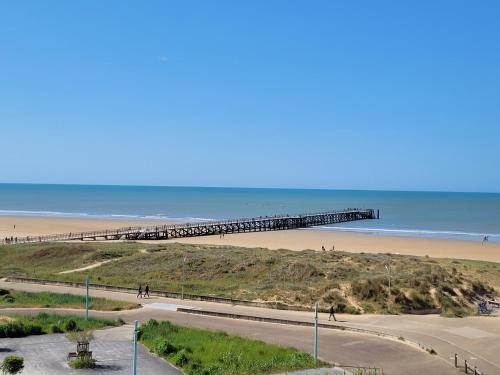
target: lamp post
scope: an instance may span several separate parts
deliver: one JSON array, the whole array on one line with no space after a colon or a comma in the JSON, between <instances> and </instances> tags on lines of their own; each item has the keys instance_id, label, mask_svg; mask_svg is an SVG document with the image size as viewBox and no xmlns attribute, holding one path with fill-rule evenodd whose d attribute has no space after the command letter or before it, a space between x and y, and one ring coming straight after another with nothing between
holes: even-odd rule
<instances>
[{"instance_id":1,"label":"lamp post","mask_svg":"<svg viewBox=\"0 0 500 375\"><path fill-rule=\"evenodd\" d=\"M182 277L181 294L181 298L183 301L184 297L184 291L185 273L185 264L187 259L185 255L183 256L182 271Z\"/></svg>"},{"instance_id":2,"label":"lamp post","mask_svg":"<svg viewBox=\"0 0 500 375\"><path fill-rule=\"evenodd\" d=\"M315 308L315 315L314 334L314 358L316 362L318 358L318 304L316 301Z\"/></svg>"},{"instance_id":3,"label":"lamp post","mask_svg":"<svg viewBox=\"0 0 500 375\"><path fill-rule=\"evenodd\" d=\"M86 307L86 320L88 320L89 316L89 281L89 277L87 274L85 282L86 290L85 309Z\"/></svg>"},{"instance_id":4,"label":"lamp post","mask_svg":"<svg viewBox=\"0 0 500 375\"><path fill-rule=\"evenodd\" d=\"M133 342L133 375L136 375L137 373L137 351L138 331L138 322L136 319L134 322Z\"/></svg>"}]
</instances>

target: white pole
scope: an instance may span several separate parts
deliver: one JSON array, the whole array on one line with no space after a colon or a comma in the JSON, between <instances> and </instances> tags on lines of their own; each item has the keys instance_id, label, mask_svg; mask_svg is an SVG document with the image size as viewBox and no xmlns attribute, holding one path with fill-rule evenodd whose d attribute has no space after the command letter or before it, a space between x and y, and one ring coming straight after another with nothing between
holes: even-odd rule
<instances>
[{"instance_id":1,"label":"white pole","mask_svg":"<svg viewBox=\"0 0 500 375\"><path fill-rule=\"evenodd\" d=\"M137 373L137 349L138 329L138 322L136 319L134 322L133 345L133 375L136 375Z\"/></svg>"},{"instance_id":2,"label":"white pole","mask_svg":"<svg viewBox=\"0 0 500 375\"><path fill-rule=\"evenodd\" d=\"M89 282L89 278L90 277L86 276L86 282L85 280L86 288L86 304L85 302L86 308L86 320L88 320L89 316Z\"/></svg>"},{"instance_id":3,"label":"white pole","mask_svg":"<svg viewBox=\"0 0 500 375\"><path fill-rule=\"evenodd\" d=\"M316 301L315 308L315 323L314 330L315 328L314 337L314 358L316 362L318 358L318 304Z\"/></svg>"}]
</instances>

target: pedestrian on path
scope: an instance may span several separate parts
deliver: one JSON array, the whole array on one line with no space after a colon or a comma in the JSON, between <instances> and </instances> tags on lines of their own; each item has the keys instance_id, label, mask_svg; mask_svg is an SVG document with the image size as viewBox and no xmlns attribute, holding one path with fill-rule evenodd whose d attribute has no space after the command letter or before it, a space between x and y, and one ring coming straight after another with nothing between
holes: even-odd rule
<instances>
[{"instance_id":1,"label":"pedestrian on path","mask_svg":"<svg viewBox=\"0 0 500 375\"><path fill-rule=\"evenodd\" d=\"M145 289L144 297L150 298L149 291L149 286L150 285L146 284Z\"/></svg>"},{"instance_id":2,"label":"pedestrian on path","mask_svg":"<svg viewBox=\"0 0 500 375\"><path fill-rule=\"evenodd\" d=\"M139 285L137 297L137 298L141 297L139 298L143 298L142 290L142 286L140 285Z\"/></svg>"},{"instance_id":3,"label":"pedestrian on path","mask_svg":"<svg viewBox=\"0 0 500 375\"><path fill-rule=\"evenodd\" d=\"M338 321L337 320L335 316L335 310L334 305L331 305L330 310L329 309L330 314L328 320L330 321L333 316L334 321Z\"/></svg>"}]
</instances>

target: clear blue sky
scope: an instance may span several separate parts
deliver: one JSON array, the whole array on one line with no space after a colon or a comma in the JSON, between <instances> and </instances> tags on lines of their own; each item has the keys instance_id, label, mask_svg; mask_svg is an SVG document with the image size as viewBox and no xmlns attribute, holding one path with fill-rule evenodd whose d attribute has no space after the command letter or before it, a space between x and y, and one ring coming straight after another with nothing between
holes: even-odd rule
<instances>
[{"instance_id":1,"label":"clear blue sky","mask_svg":"<svg viewBox=\"0 0 500 375\"><path fill-rule=\"evenodd\" d=\"M273 187L392 189L500 192L500 2L496 1L174 1L60 1L1 1L0 10L0 182L128 184Z\"/></svg>"}]
</instances>

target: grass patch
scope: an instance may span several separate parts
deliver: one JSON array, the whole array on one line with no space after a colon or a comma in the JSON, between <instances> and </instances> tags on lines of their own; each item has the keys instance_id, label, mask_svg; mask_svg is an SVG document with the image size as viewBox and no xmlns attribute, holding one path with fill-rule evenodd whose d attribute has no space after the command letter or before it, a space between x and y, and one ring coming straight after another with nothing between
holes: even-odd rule
<instances>
[{"instance_id":1,"label":"grass patch","mask_svg":"<svg viewBox=\"0 0 500 375\"><path fill-rule=\"evenodd\" d=\"M481 261L445 259L411 256L361 253L273 250L258 248L169 243L151 244L128 242L108 243L65 243L0 246L0 277L17 276L63 281L83 282L86 274L90 276L91 282L95 283L136 288L140 284L149 284L152 290L181 291L183 285L185 293L212 295L240 299L278 302L293 306L310 308L316 301L320 301L320 310L326 311L331 304L337 305L337 312L360 313L392 313L442 310L444 316L464 316L474 312L474 302L495 290L500 290L500 264ZM80 267L111 258L116 260L83 273L57 274L61 271ZM391 264L391 290L389 294L388 278L385 266L390 258Z\"/></svg>"},{"instance_id":2,"label":"grass patch","mask_svg":"<svg viewBox=\"0 0 500 375\"><path fill-rule=\"evenodd\" d=\"M50 308L85 308L85 296L67 294L63 294L47 292L28 292L11 290L7 291L3 290L7 293L0 293L0 308L31 308L35 307ZM93 297L92 297L90 300L90 309L102 311L117 311L137 308L141 306L138 304Z\"/></svg>"},{"instance_id":3,"label":"grass patch","mask_svg":"<svg viewBox=\"0 0 500 375\"><path fill-rule=\"evenodd\" d=\"M86 319L82 317L41 313L35 316L10 316L0 320L0 338L7 338L24 337L32 335L39 335L51 333L60 333L72 331L79 331L104 328L107 327L118 326L123 323L113 320L98 319L92 318Z\"/></svg>"},{"instance_id":4,"label":"grass patch","mask_svg":"<svg viewBox=\"0 0 500 375\"><path fill-rule=\"evenodd\" d=\"M167 321L161 322L151 320L140 326L140 341L152 351L182 369L187 375L237 375L266 374L326 366L328 365L322 361L315 362L312 356L292 348L286 348L237 336L232 336L225 333L191 328L174 325Z\"/></svg>"}]
</instances>

